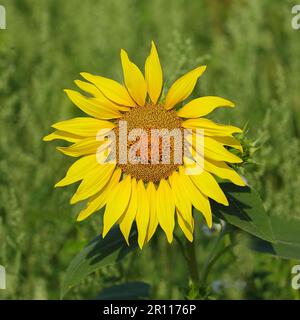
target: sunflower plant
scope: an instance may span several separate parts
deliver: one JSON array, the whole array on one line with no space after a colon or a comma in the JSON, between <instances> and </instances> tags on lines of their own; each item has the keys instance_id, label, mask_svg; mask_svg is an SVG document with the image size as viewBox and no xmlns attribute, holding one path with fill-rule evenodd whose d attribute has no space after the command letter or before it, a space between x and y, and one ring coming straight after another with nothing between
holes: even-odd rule
<instances>
[{"instance_id":1,"label":"sunflower plant","mask_svg":"<svg viewBox=\"0 0 300 320\"><path fill-rule=\"evenodd\" d=\"M240 230L246 231L256 242L256 247L269 242L276 250L277 239L270 218L265 212L259 196L235 169L243 165L243 146L238 137L244 131L235 126L217 123L205 117L217 108L222 107L234 108L234 102L215 96L207 96L190 99L198 80L206 70L206 66L199 66L180 77L163 93L164 76L156 46L152 41L150 53L145 62L144 73L130 59L126 51L121 50L121 61L124 78L123 84L107 78L85 72L81 73L83 80L76 80L75 84L81 91L65 90L68 98L88 116L58 122L51 126L56 130L45 137L44 141L65 140L72 145L57 148L60 152L76 159L62 179L54 186L62 187L79 182L77 190L70 200L71 205L82 201L85 205L77 217L78 222L87 219L93 214L98 214L102 221L101 235L96 236L71 263L67 271L62 294L89 274L109 263L119 261L133 250L151 245L151 240L156 233L164 232L167 242L171 243L176 240L187 263L190 281L187 292L187 298L208 297L206 279L212 266L225 251L229 250L234 242L233 234ZM202 269L198 265L194 242L195 233L202 217L209 229L219 225L219 241L229 242L220 252L218 247L212 252ZM177 223L187 243L174 230Z\"/></svg>"}]
</instances>

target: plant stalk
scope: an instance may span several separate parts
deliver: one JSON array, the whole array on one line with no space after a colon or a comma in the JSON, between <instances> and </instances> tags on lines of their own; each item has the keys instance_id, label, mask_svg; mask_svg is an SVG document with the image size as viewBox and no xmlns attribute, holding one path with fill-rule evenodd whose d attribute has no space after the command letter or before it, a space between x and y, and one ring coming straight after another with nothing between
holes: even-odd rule
<instances>
[{"instance_id":1,"label":"plant stalk","mask_svg":"<svg viewBox=\"0 0 300 320\"><path fill-rule=\"evenodd\" d=\"M200 277L199 275L197 258L196 254L195 243L195 239L193 242L189 242L187 239L186 244L186 259L189 272L190 279L195 287L199 288Z\"/></svg>"}]
</instances>

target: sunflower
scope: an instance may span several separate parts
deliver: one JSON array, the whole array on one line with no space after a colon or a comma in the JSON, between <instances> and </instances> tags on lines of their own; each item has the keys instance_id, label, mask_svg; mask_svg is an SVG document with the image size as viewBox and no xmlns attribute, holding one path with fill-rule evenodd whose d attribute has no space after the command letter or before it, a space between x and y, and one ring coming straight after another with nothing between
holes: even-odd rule
<instances>
[{"instance_id":1,"label":"sunflower","mask_svg":"<svg viewBox=\"0 0 300 320\"><path fill-rule=\"evenodd\" d=\"M205 70L207 66L200 66L188 72L173 83L164 98L162 97L163 73L156 47L152 41L150 53L145 62L145 76L129 58L125 51L121 49L121 60L124 77L124 85L107 78L86 73L80 73L85 80L76 80L75 83L85 94L72 90L64 90L71 101L90 117L80 117L56 123L52 127L57 130L46 136L45 141L60 139L72 143L70 146L56 148L68 156L80 158L69 169L64 178L54 186L61 187L82 181L69 203L74 204L81 201L87 201L86 206L79 214L76 220L81 221L98 211L103 212L103 238L114 224L118 224L127 243L134 220L138 231L138 243L141 248L150 240L159 226L165 232L168 242L172 243L175 220L189 241L193 242L194 222L194 214L202 214L208 226L212 227L212 213L210 203L210 199L227 206L228 202L215 177L228 180L237 185L244 186L244 181L229 165L243 162L237 155L231 152L232 148L243 151L240 143L232 134L243 132L239 128L229 125L221 125L203 117L219 107L234 107L233 103L225 99L214 96L200 97L183 103L191 94L199 78ZM201 163L203 168L198 174L191 175L186 173L189 164L183 156L178 163L172 160L167 163L128 162L120 161L118 155L115 161L100 162L98 157L109 158L111 147L104 133L114 132L116 137L115 153L120 155L120 148L124 149L119 126L121 122L126 122L128 131L141 127L149 136L152 129L185 130L203 129L203 152L195 152L192 140L190 145L195 163ZM162 144L161 139L156 149L161 160ZM170 145L172 155L176 147L174 139ZM125 146L125 151L132 147L131 143ZM99 140L100 131L104 138ZM150 145L148 153L154 148Z\"/></svg>"}]
</instances>

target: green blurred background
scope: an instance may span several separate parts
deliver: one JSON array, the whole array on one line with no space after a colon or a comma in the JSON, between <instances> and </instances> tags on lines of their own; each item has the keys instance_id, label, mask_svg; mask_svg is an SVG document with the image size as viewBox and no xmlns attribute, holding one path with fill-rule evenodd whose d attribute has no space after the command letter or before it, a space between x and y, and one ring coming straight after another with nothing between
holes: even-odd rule
<instances>
[{"instance_id":1,"label":"green blurred background","mask_svg":"<svg viewBox=\"0 0 300 320\"><path fill-rule=\"evenodd\" d=\"M76 186L54 190L53 186L64 174L72 160L54 150L57 143L45 144L41 138L50 132L50 125L55 122L71 118L81 113L67 100L63 88L74 88L73 80L78 78L80 72L85 71L122 80L119 50L125 48L133 60L142 68L152 39L156 42L163 67L167 87L179 75L200 64L208 64L208 69L198 84L195 95L219 95L237 103L236 110L220 110L214 114L217 120L243 127L248 123L248 137L260 145L253 159L257 164L246 166L244 174L253 186L259 190L269 214L300 216L300 146L299 142L300 126L300 32L291 28L291 9L296 1L268 0L197 0L193 1L137 0L84 1L78 0L1 0L7 11L7 30L0 30L0 262L7 269L7 290L0 290L0 299L58 299L62 280L68 264L87 242L101 231L101 216L96 214L82 223L76 223L75 218L81 205L71 207L68 202ZM103 288L130 280L140 280L151 284L151 298L182 298L187 279L185 262L178 253L177 244L168 245L161 231L142 252L138 250L119 265L102 269L69 292L66 297L79 299L94 298ZM216 266L210 276L215 298L224 299L240 298L245 299L299 299L300 293L290 287L291 267L295 262L254 253L237 246L232 254L224 256ZM197 244L200 268L209 250L214 234L207 235L198 225Z\"/></svg>"}]
</instances>

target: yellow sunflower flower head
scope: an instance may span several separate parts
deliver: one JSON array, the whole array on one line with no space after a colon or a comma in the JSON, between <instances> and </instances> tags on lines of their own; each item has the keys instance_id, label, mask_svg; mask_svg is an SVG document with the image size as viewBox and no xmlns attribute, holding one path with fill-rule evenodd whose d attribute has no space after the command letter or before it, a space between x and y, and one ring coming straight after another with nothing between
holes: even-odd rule
<instances>
[{"instance_id":1,"label":"yellow sunflower flower head","mask_svg":"<svg viewBox=\"0 0 300 320\"><path fill-rule=\"evenodd\" d=\"M224 205L229 205L226 197L216 181L214 175L240 186L245 185L243 179L227 164L242 163L241 159L229 151L228 147L234 148L242 152L241 144L232 134L242 132L238 127L217 124L203 117L219 107L235 107L232 102L216 96L208 96L197 98L188 102L176 111L175 107L190 96L199 78L205 70L207 66L200 66L187 73L174 82L167 93L164 101L160 101L163 83L163 73L156 47L152 41L151 51L145 62L145 76L129 58L125 51L121 49L121 59L124 77L124 85L107 78L86 73L80 73L86 81L76 80L76 84L86 95L70 90L64 90L72 102L90 117L82 117L56 123L52 127L57 130L44 138L45 141L60 139L73 143L69 146L57 148L64 154L79 158L68 170L65 177L57 183L56 188L82 181L71 199L71 205L80 201L87 201L87 205L79 214L77 220L81 221L105 207L103 219L103 238L114 224L118 224L127 242L134 220L138 231L138 244L142 248L152 237L159 225L165 232L168 242L172 243L176 217L181 229L189 241L193 241L194 219L192 211L193 207L202 213L209 227L212 225L212 215L209 198ZM199 137L200 142L194 144Z\"/></svg>"}]
</instances>

